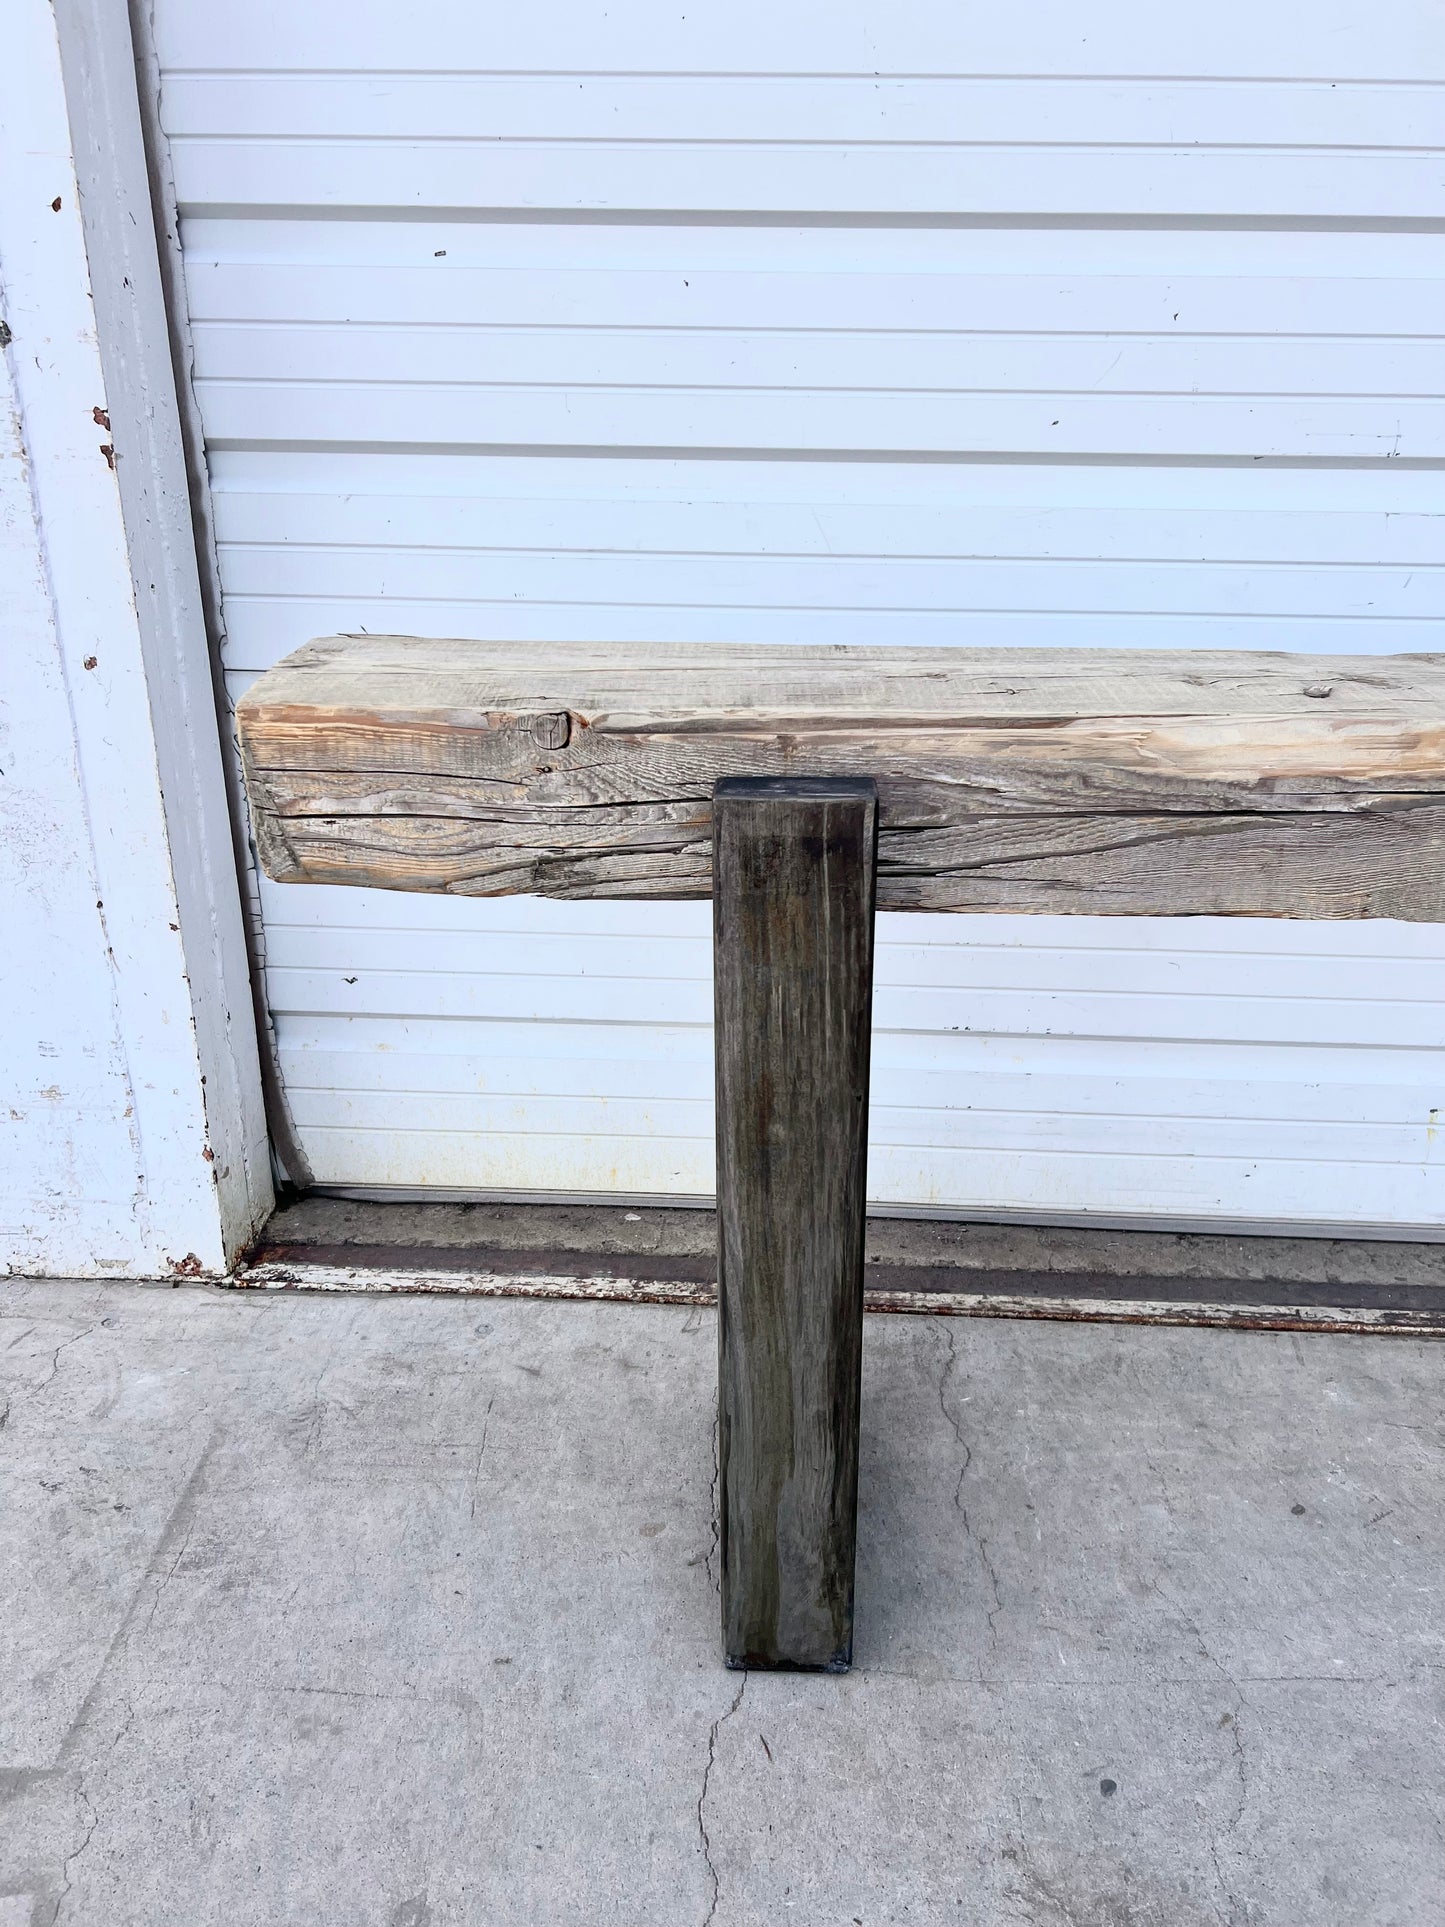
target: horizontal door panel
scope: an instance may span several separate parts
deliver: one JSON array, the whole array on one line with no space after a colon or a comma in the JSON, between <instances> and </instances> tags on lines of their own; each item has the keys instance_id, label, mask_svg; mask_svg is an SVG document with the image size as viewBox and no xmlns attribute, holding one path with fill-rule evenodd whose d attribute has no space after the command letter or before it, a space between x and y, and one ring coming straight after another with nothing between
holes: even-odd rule
<instances>
[{"instance_id":1,"label":"horizontal door panel","mask_svg":"<svg viewBox=\"0 0 1445 1927\"><path fill-rule=\"evenodd\" d=\"M1328 955L1329 930L1314 937L1327 954L1269 953L1262 946L1235 956L1220 948L1136 948L1127 943L1131 925L1110 925L1113 942L1093 948L1050 946L1044 930L1031 942L1002 945L970 938L980 919L932 918L927 936L911 937L907 926L915 919L895 914L879 933L875 956L876 981L893 989L1055 991L1105 989L1140 995L1282 997L1292 1002L1356 1000L1390 1006L1415 1003L1427 1008L1440 1000L1442 959L1374 956L1365 962ZM640 928L635 934L588 931L583 945L577 930L428 931L423 947L413 927L381 928L348 920L349 898L333 896L327 923L288 925L284 899L268 923L267 959L270 967L358 972L374 970L476 978L490 975L712 983L711 934L675 935ZM650 922L645 907L636 922Z\"/></svg>"},{"instance_id":2,"label":"horizontal door panel","mask_svg":"<svg viewBox=\"0 0 1445 1927\"><path fill-rule=\"evenodd\" d=\"M1243 565L1077 560L988 561L974 558L807 556L675 556L410 549L372 545L313 547L279 544L222 547L222 560L234 595L313 596L374 602L383 598L624 604L645 599L677 604L697 598L704 579L717 606L847 610L1020 610L1073 615L1089 612L1435 620L1445 615L1445 567L1429 564L1382 567Z\"/></svg>"},{"instance_id":3,"label":"horizontal door panel","mask_svg":"<svg viewBox=\"0 0 1445 1927\"><path fill-rule=\"evenodd\" d=\"M926 1151L883 1145L870 1153L870 1197L878 1203L996 1218L1100 1218L1125 1224L1302 1225L1320 1231L1379 1226L1433 1233L1445 1220L1437 1174L1414 1167L1157 1156L1122 1160L1103 1150L1073 1152ZM318 1182L356 1189L513 1194L625 1195L704 1200L713 1192L713 1148L711 1139L668 1140L577 1135L463 1136L447 1131L367 1131L315 1126L305 1137Z\"/></svg>"},{"instance_id":4,"label":"horizontal door panel","mask_svg":"<svg viewBox=\"0 0 1445 1927\"><path fill-rule=\"evenodd\" d=\"M181 135L170 141L177 195L183 212L233 205L241 189L246 207L321 209L646 211L860 215L1171 217L1297 219L1437 220L1442 199L1439 153L1361 149L1171 146L983 144L750 141L689 141L623 134L610 140L434 139L420 129L402 139Z\"/></svg>"},{"instance_id":5,"label":"horizontal door panel","mask_svg":"<svg viewBox=\"0 0 1445 1927\"><path fill-rule=\"evenodd\" d=\"M302 1085L292 1090L292 1112L299 1129L447 1132L463 1136L645 1138L712 1143L714 1120L711 1100L647 1096L425 1091L317 1091ZM1419 1165L1431 1170L1445 1197L1445 1142L1426 1134L1428 1126L1352 1120L1262 1122L1243 1127L1238 1119L1123 1114L1103 1109L1088 1112L1089 1125L1117 1157L1237 1159L1252 1155L1264 1162ZM995 1155L1004 1152L1077 1154L1081 1114L1022 1107L992 1108L981 1091L977 1102L925 1108L875 1101L870 1112L870 1147Z\"/></svg>"},{"instance_id":6,"label":"horizontal door panel","mask_svg":"<svg viewBox=\"0 0 1445 1927\"><path fill-rule=\"evenodd\" d=\"M788 391L532 389L305 382L276 383L200 380L196 392L214 438L221 443L341 444L364 439L415 445L633 448L913 453L1287 458L1354 460L1445 458L1445 402L1390 399L982 395Z\"/></svg>"},{"instance_id":7,"label":"horizontal door panel","mask_svg":"<svg viewBox=\"0 0 1445 1927\"><path fill-rule=\"evenodd\" d=\"M685 389L918 393L981 391L1116 395L1276 396L1280 394L1428 399L1438 392L1443 340L1309 335L1187 336L945 331L679 328L468 327L227 322L199 322L194 329L195 370L202 379L276 383L348 381L415 387L578 387L628 390Z\"/></svg>"},{"instance_id":8,"label":"horizontal door panel","mask_svg":"<svg viewBox=\"0 0 1445 1927\"><path fill-rule=\"evenodd\" d=\"M1093 1045L1094 1068L1066 1066L1084 1058L1089 1039L1072 1051L1020 1048L1031 1040L933 1039L925 1063L900 1062L896 1038L886 1033L874 1039L871 1098L876 1134L898 1137L897 1117L939 1112L1071 1119L1073 1132L1117 1119L1167 1121L1173 1130L1201 1117L1227 1123L1236 1134L1233 1146L1277 1153L1280 1135L1305 1124L1343 1130L1380 1127L1401 1133L1402 1156L1428 1161L1445 1154L1440 1124L1445 1076L1437 1054L1420 1053L1416 1083L1355 1083L1318 1076L1304 1083L1299 1051L1263 1048L1255 1052L1256 1080L1238 1079L1227 1047L1182 1047L1159 1043ZM289 1016L283 1023L282 1066L292 1098L308 1097L307 1118L324 1120L325 1107L352 1097L461 1097L713 1104L712 1041L660 1062L645 1053L621 1055L628 1038L600 1027L569 1027L577 1055L544 1048L533 1030L476 1025L460 1041L452 1024L446 1051L399 1048L396 1027L348 1019L350 1048L327 1048L312 1039L326 1021ZM402 1043L418 1043L415 1021Z\"/></svg>"},{"instance_id":9,"label":"horizontal door panel","mask_svg":"<svg viewBox=\"0 0 1445 1927\"><path fill-rule=\"evenodd\" d=\"M221 322L472 328L478 327L649 330L791 330L1151 336L1245 335L1439 337L1445 334L1445 282L1438 257L1412 237L1392 237L1391 260L1432 263L1433 273L1289 272L1288 267L1250 273L1247 248L1233 274L1210 256L1191 268L1187 252L1176 247L1174 266L1164 271L1113 269L1106 248L1089 268L1053 266L1048 255L1053 236L1033 237L1030 266L1005 273L937 236L912 266L897 269L886 253L875 259L869 233L856 235L844 258L809 272L809 240L801 236L791 252L797 265L714 267L686 229L676 232L668 265L633 267L626 260L627 229L608 230L616 260L586 268L469 266L417 252L417 263L190 258L186 280L196 323ZM719 354L713 379L725 379L726 359Z\"/></svg>"},{"instance_id":10,"label":"horizontal door panel","mask_svg":"<svg viewBox=\"0 0 1445 1927\"><path fill-rule=\"evenodd\" d=\"M1223 991L1191 997L1163 992L1144 998L1124 984L1107 991L1009 989L980 985L967 991L877 983L874 1000L874 1031L1084 1035L1099 1038L1158 1038L1445 1049L1445 1011L1438 1006L1321 997L1306 999L1256 997ZM369 1018L417 1016L540 1022L708 1025L712 1022L712 985L699 979L574 976L569 979L493 974L478 976L436 973L413 969L347 971L282 966L267 970L268 989L277 1008L302 1012L341 1012Z\"/></svg>"},{"instance_id":11,"label":"horizontal door panel","mask_svg":"<svg viewBox=\"0 0 1445 1927\"><path fill-rule=\"evenodd\" d=\"M203 6L168 0L156 9L160 59L167 69L334 72L343 46L347 68L385 86L416 70L558 76L580 83L595 74L833 77L1036 75L1241 76L1268 82L1289 74L1331 82L1445 80L1445 22L1417 0L1381 0L1364 10L1353 0L1274 0L1243 18L1236 6L1161 9L1150 0L1101 0L1083 14L1073 0L1040 0L1026 9L941 9L935 0L834 0L823 16L813 5L741 0L723 9L679 8L669 0L634 0L627 7L548 9L472 7L449 0L415 0L401 9L388 0L352 0L339 41L337 16L325 8L297 7L289 0L255 0L243 7Z\"/></svg>"},{"instance_id":12,"label":"horizontal door panel","mask_svg":"<svg viewBox=\"0 0 1445 1927\"><path fill-rule=\"evenodd\" d=\"M267 489L223 485L212 491L216 532L229 551L245 546L447 551L485 558L500 552L624 556L646 567L656 557L683 556L698 561L768 557L827 563L854 558L1112 563L1328 565L1335 567L1441 569L1445 562L1445 480L1438 481L1439 513L1432 515L1382 507L1374 511L1274 506L1169 508L1086 506L1078 474L1054 505L944 498L936 470L917 470L917 499L906 504L870 497L877 475L871 466L867 477L852 476L853 500L735 501L707 493L707 478L694 475L698 491L688 499L631 496L517 497L410 492L400 475L389 492L314 493L285 485ZM1003 485L1008 472L993 468L978 493ZM290 464L279 456L272 467L283 482ZM586 484L572 464L573 487Z\"/></svg>"},{"instance_id":13,"label":"horizontal door panel","mask_svg":"<svg viewBox=\"0 0 1445 1927\"><path fill-rule=\"evenodd\" d=\"M760 143L932 147L1103 145L1165 150L1198 146L1399 151L1441 149L1445 89L1423 85L1210 79L920 75L611 73L180 73L166 86L165 121L171 139L298 137L463 143L526 141L612 144L619 139L745 147Z\"/></svg>"}]
</instances>

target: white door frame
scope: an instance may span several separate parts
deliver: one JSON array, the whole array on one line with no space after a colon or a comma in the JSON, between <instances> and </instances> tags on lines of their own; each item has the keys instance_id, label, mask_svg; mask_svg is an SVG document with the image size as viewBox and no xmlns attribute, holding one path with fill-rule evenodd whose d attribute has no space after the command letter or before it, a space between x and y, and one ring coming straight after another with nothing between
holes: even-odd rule
<instances>
[{"instance_id":1,"label":"white door frame","mask_svg":"<svg viewBox=\"0 0 1445 1927\"><path fill-rule=\"evenodd\" d=\"M78 775L84 797L96 898L96 971L105 971L129 1099L127 1106L129 1209L91 1212L94 1263L110 1275L222 1275L272 1208L273 1188L248 954L145 153L129 22L118 0L20 0L9 22L5 184L0 196L10 363ZM84 1189L56 1215L49 1269L84 1269Z\"/></svg>"}]
</instances>

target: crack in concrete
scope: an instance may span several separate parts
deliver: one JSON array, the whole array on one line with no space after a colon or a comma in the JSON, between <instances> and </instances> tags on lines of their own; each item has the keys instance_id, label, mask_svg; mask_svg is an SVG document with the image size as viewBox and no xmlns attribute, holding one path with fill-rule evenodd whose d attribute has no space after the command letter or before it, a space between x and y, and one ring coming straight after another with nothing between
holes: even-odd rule
<instances>
[{"instance_id":1,"label":"crack in concrete","mask_svg":"<svg viewBox=\"0 0 1445 1927\"><path fill-rule=\"evenodd\" d=\"M488 1436L490 1416L495 1402L494 1394L487 1405L470 1484L470 1495L469 1517L471 1522L475 1523L477 1499L477 1490Z\"/></svg>"},{"instance_id":2,"label":"crack in concrete","mask_svg":"<svg viewBox=\"0 0 1445 1927\"><path fill-rule=\"evenodd\" d=\"M973 1451L964 1434L961 1420L949 1407L947 1393L950 1380L958 1364L957 1344L953 1330L945 1326L948 1354L939 1378L938 1395L940 1410L951 1430L963 1457L953 1495L953 1504L961 1519L966 1535L975 1548L993 1596L993 1606L985 1610L991 1648L996 1652L998 1648L997 1618L1003 1607L999 1577L990 1553L988 1539L975 1529L968 1506L963 1501L963 1491L971 1467Z\"/></svg>"},{"instance_id":3,"label":"crack in concrete","mask_svg":"<svg viewBox=\"0 0 1445 1927\"><path fill-rule=\"evenodd\" d=\"M1199 1654L1221 1677L1233 1697L1234 1705L1221 1722L1228 1725L1232 1744L1232 1763L1237 1782L1234 1810L1223 1826L1211 1832L1208 1848L1216 1879L1227 1907L1230 1927L1240 1920L1240 1900L1222 1867L1220 1857L1221 1839L1234 1834L1242 1824L1249 1798L1248 1758L1241 1713L1249 1704L1237 1678L1210 1649L1197 1620L1165 1591L1156 1578L1146 1582L1150 1590L1167 1605L1194 1640ZM1159 1480L1166 1506L1173 1510L1167 1487L1147 1457L1146 1462Z\"/></svg>"},{"instance_id":4,"label":"crack in concrete","mask_svg":"<svg viewBox=\"0 0 1445 1927\"><path fill-rule=\"evenodd\" d=\"M34 1927L55 1927L73 1884L72 1868L89 1847L99 1824L99 1813L82 1784L75 1789L89 1813L90 1822L84 1837L76 1848L64 1857L61 1868L61 1886L59 1894L49 1903L42 1902L42 1908L48 1905L48 1911L35 1910L40 1917Z\"/></svg>"},{"instance_id":5,"label":"crack in concrete","mask_svg":"<svg viewBox=\"0 0 1445 1927\"><path fill-rule=\"evenodd\" d=\"M107 1754L107 1759L112 1758L128 1736L135 1723L137 1715L136 1707L133 1699L127 1699L124 1718L112 1739Z\"/></svg>"},{"instance_id":6,"label":"crack in concrete","mask_svg":"<svg viewBox=\"0 0 1445 1927\"><path fill-rule=\"evenodd\" d=\"M430 1704L440 1707L453 1703L451 1696L446 1694L421 1696L414 1686L408 1692L392 1693L379 1690L354 1689L306 1684L280 1684L265 1689L280 1695L298 1695L330 1697L372 1703Z\"/></svg>"},{"instance_id":7,"label":"crack in concrete","mask_svg":"<svg viewBox=\"0 0 1445 1927\"><path fill-rule=\"evenodd\" d=\"M1090 1922L1076 1911L1072 1899L1044 1877L1033 1862L1026 1842L1020 1840L1016 1860L1020 1877L1025 1886L1009 1885L1007 1896L1027 1909L1023 1927L1106 1927L1103 1922ZM1040 1919L1036 1909L1041 1902L1053 1917L1046 1921ZM1118 1927L1128 1927L1128 1922L1121 1922Z\"/></svg>"},{"instance_id":8,"label":"crack in concrete","mask_svg":"<svg viewBox=\"0 0 1445 1927\"><path fill-rule=\"evenodd\" d=\"M708 1735L706 1761L696 1806L696 1819L700 1843L711 1888L710 1900L701 1927L712 1927L720 1901L721 1891L720 1880L712 1857L711 1842L705 1819L705 1811L715 1760L717 1739L721 1729L740 1709L748 1680L745 1673L730 1706L713 1722Z\"/></svg>"},{"instance_id":9,"label":"crack in concrete","mask_svg":"<svg viewBox=\"0 0 1445 1927\"><path fill-rule=\"evenodd\" d=\"M168 1533L174 1524L179 1526L181 1537L176 1553L155 1590L142 1632L147 1635L153 1626L160 1603L188 1549L195 1529L199 1483L216 1442L214 1433L186 1485L167 1526Z\"/></svg>"},{"instance_id":10,"label":"crack in concrete","mask_svg":"<svg viewBox=\"0 0 1445 1927\"><path fill-rule=\"evenodd\" d=\"M307 1423L307 1432L303 1448L303 1456L314 1458L319 1445L328 1403L321 1395L322 1384L335 1363L341 1344L350 1334L350 1325L342 1338L333 1342L315 1375L312 1388L312 1401Z\"/></svg>"},{"instance_id":11,"label":"crack in concrete","mask_svg":"<svg viewBox=\"0 0 1445 1927\"><path fill-rule=\"evenodd\" d=\"M82 1734L88 1728L100 1691L115 1657L128 1643L143 1597L160 1572L162 1563L179 1534L182 1542L153 1599L145 1625L147 1632L154 1620L161 1593L174 1575L193 1530L200 1485L210 1460L223 1435L215 1427L174 1504L152 1554L90 1686L60 1744L59 1757L63 1761L71 1758Z\"/></svg>"},{"instance_id":12,"label":"crack in concrete","mask_svg":"<svg viewBox=\"0 0 1445 1927\"><path fill-rule=\"evenodd\" d=\"M89 1324L81 1330L74 1333L54 1348L50 1371L46 1379L33 1389L37 1393L44 1392L53 1382L58 1373L61 1354L72 1346L90 1335L100 1325L98 1320Z\"/></svg>"},{"instance_id":13,"label":"crack in concrete","mask_svg":"<svg viewBox=\"0 0 1445 1927\"><path fill-rule=\"evenodd\" d=\"M712 1470L710 1490L711 1542L703 1564L714 1590L721 1596L720 1569L714 1570L720 1551L720 1418L715 1415L712 1432Z\"/></svg>"}]
</instances>

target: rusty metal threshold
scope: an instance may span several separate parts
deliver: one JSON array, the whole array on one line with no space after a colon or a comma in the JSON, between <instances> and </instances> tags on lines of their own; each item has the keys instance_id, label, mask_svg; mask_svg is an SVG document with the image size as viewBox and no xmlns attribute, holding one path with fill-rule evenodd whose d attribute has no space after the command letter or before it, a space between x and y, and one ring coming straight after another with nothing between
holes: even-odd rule
<instances>
[{"instance_id":1,"label":"rusty metal threshold","mask_svg":"<svg viewBox=\"0 0 1445 1927\"><path fill-rule=\"evenodd\" d=\"M906 1222L870 1220L865 1306L871 1312L1024 1318L1368 1334L1445 1335L1445 1254L1438 1245L1068 1231L1056 1228ZM617 1208L366 1204L310 1199L278 1215L235 1273L234 1284L247 1289L467 1294L706 1306L716 1300L711 1212L693 1210L641 1213Z\"/></svg>"}]
</instances>

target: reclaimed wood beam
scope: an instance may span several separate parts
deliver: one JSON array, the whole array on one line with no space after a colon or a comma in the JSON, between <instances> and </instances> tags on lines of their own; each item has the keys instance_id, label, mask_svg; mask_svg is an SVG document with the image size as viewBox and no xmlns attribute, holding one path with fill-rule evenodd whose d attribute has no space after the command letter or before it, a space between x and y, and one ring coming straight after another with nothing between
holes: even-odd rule
<instances>
[{"instance_id":1,"label":"reclaimed wood beam","mask_svg":"<svg viewBox=\"0 0 1445 1927\"><path fill-rule=\"evenodd\" d=\"M723 1646L729 1666L847 1670L852 1656L857 1498L877 799L873 783L860 779L725 779L717 789L714 913L718 1151L719 1479Z\"/></svg>"},{"instance_id":2,"label":"reclaimed wood beam","mask_svg":"<svg viewBox=\"0 0 1445 1927\"><path fill-rule=\"evenodd\" d=\"M258 852L273 879L466 894L633 898L707 897L711 889L713 787L725 777L859 775L875 780L879 796L878 907L922 910L1445 920L1445 656L1341 657L1265 653L492 643L359 635L313 641L262 676L239 703L237 717Z\"/></svg>"}]
</instances>

